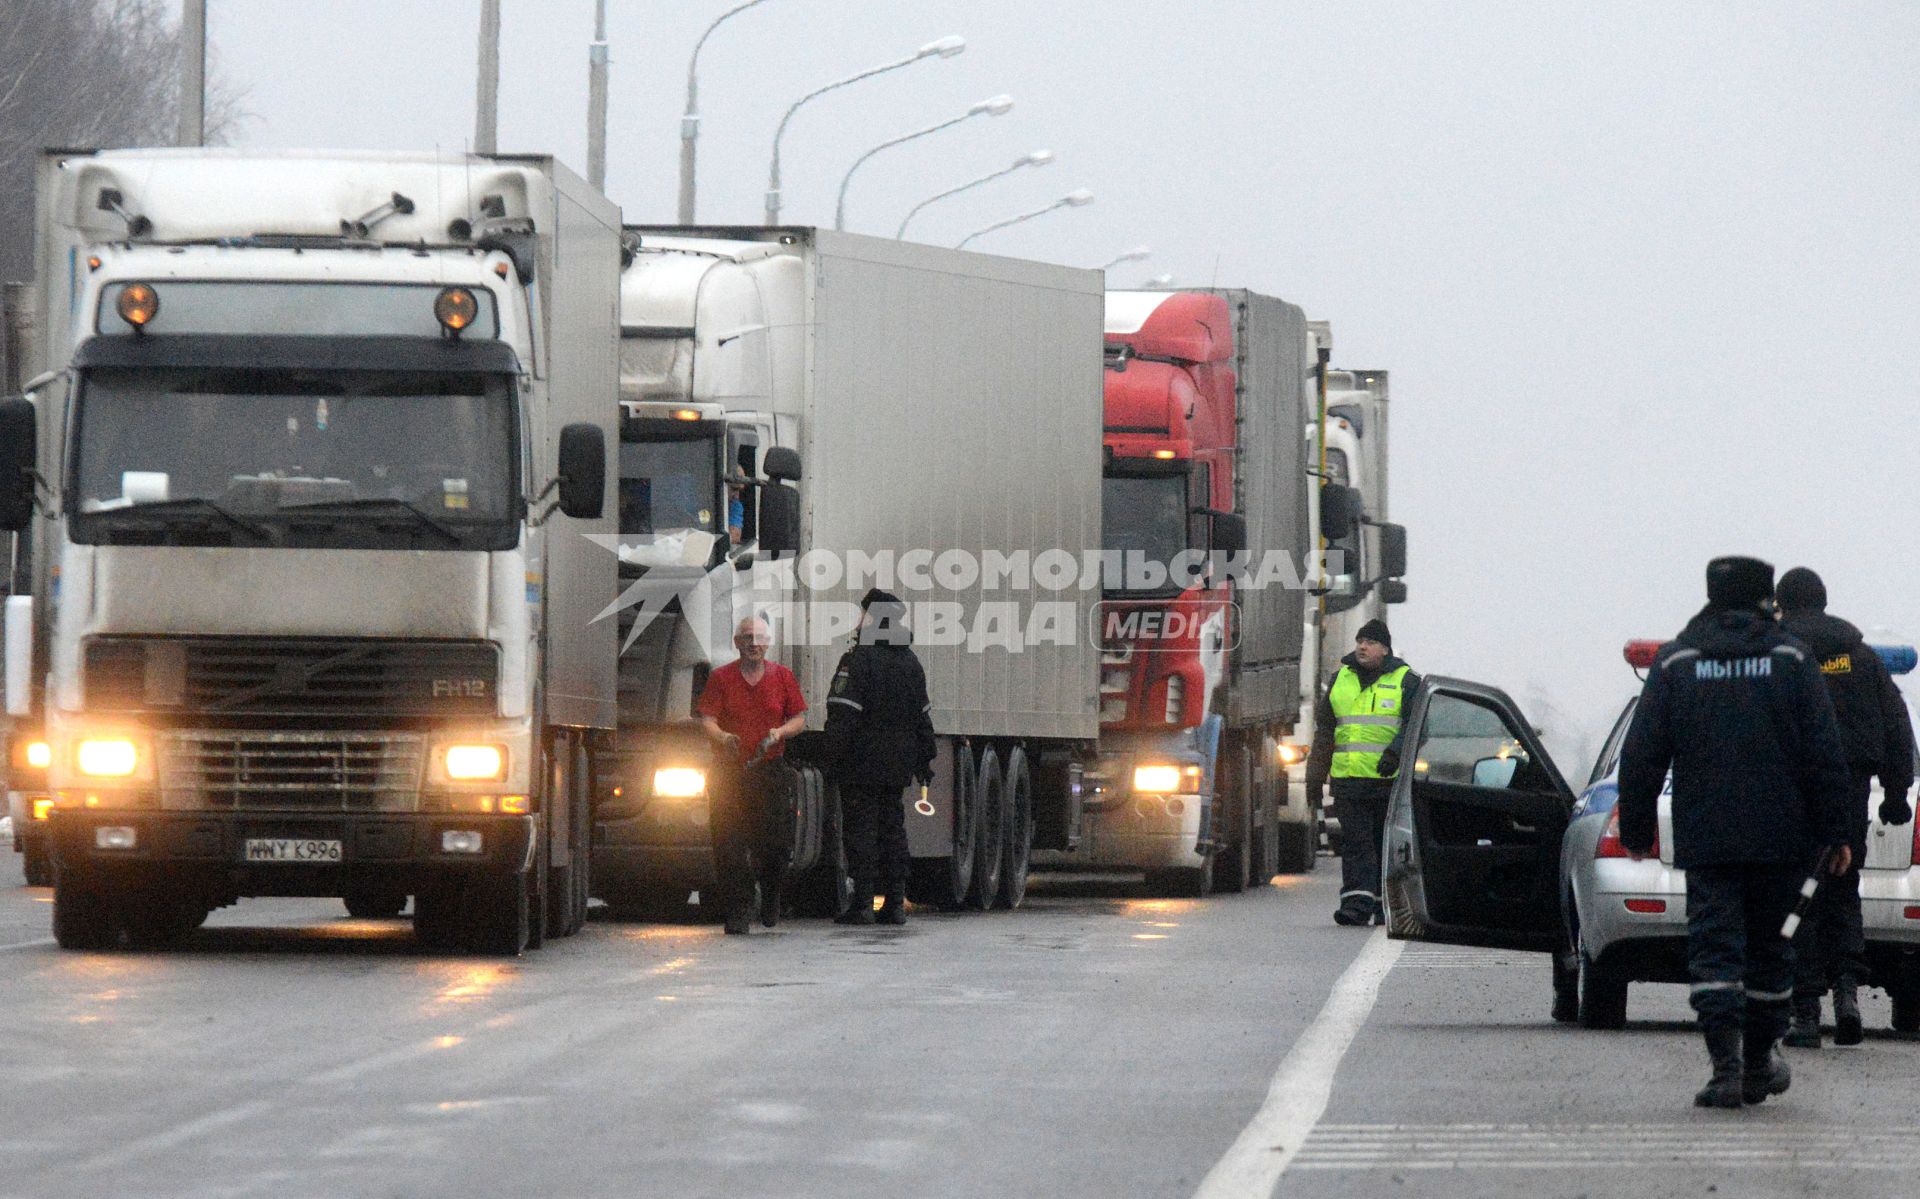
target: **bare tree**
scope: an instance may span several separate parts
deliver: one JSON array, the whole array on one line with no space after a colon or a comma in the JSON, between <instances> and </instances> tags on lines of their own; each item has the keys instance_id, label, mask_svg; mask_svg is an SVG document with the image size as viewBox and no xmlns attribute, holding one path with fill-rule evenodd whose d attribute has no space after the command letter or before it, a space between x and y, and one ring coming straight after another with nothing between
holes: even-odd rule
<instances>
[{"instance_id":1,"label":"bare tree","mask_svg":"<svg viewBox=\"0 0 1920 1199\"><path fill-rule=\"evenodd\" d=\"M7 0L0 4L0 280L28 278L32 270L34 157L44 147L98 148L169 144L178 126L180 35L164 0ZM237 95L217 84L210 88L206 123L209 142L223 141L241 117Z\"/></svg>"}]
</instances>

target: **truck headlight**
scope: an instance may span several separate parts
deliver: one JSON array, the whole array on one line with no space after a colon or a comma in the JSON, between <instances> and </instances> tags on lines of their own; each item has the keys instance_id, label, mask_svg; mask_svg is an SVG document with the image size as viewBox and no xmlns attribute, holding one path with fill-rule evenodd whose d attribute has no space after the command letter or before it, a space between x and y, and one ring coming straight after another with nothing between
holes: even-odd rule
<instances>
[{"instance_id":1,"label":"truck headlight","mask_svg":"<svg viewBox=\"0 0 1920 1199\"><path fill-rule=\"evenodd\" d=\"M441 753L445 776L452 781L494 781L505 777L506 753L499 745L472 745L456 744L445 747Z\"/></svg>"},{"instance_id":2,"label":"truck headlight","mask_svg":"<svg viewBox=\"0 0 1920 1199\"><path fill-rule=\"evenodd\" d=\"M99 778L126 778L134 775L139 766L140 751L133 741L123 738L82 739L76 747L75 762L77 770L83 775Z\"/></svg>"},{"instance_id":3,"label":"truck headlight","mask_svg":"<svg viewBox=\"0 0 1920 1199\"><path fill-rule=\"evenodd\" d=\"M24 761L27 766L40 770L49 769L52 759L51 745L43 740L35 740L27 743L23 752Z\"/></svg>"},{"instance_id":4,"label":"truck headlight","mask_svg":"<svg viewBox=\"0 0 1920 1199\"><path fill-rule=\"evenodd\" d=\"M1204 770L1200 765L1149 764L1135 767L1133 778L1133 790L1137 793L1167 795L1179 793L1199 793Z\"/></svg>"},{"instance_id":5,"label":"truck headlight","mask_svg":"<svg viewBox=\"0 0 1920 1199\"><path fill-rule=\"evenodd\" d=\"M653 780L653 793L658 798L692 798L705 794L706 776L703 770L687 767L670 767L655 770Z\"/></svg>"}]
</instances>

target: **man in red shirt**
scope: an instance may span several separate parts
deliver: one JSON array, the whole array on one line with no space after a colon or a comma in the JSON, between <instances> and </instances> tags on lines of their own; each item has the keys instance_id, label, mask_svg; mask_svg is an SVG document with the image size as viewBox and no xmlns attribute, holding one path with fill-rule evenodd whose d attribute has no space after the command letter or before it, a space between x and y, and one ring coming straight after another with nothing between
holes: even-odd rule
<instances>
[{"instance_id":1,"label":"man in red shirt","mask_svg":"<svg viewBox=\"0 0 1920 1199\"><path fill-rule=\"evenodd\" d=\"M804 729L805 704L796 677L786 667L765 658L772 638L767 622L755 616L742 620L733 639L740 658L711 672L695 708L709 736L719 744L713 785L709 787L710 826L717 879L716 894L728 934L747 934L755 911L755 882L759 883L759 916L768 928L777 923L791 837L790 820L780 799L791 793L792 771L780 761L787 740Z\"/></svg>"}]
</instances>

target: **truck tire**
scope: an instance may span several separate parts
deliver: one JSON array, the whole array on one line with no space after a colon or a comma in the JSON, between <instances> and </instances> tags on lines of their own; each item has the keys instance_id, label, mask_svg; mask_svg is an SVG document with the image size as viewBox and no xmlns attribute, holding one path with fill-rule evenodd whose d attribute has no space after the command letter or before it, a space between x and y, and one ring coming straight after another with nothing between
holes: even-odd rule
<instances>
[{"instance_id":1,"label":"truck tire","mask_svg":"<svg viewBox=\"0 0 1920 1199\"><path fill-rule=\"evenodd\" d=\"M46 887L53 885L53 872L49 850L43 845L30 845L23 850L23 870L25 885L35 887Z\"/></svg>"},{"instance_id":2,"label":"truck tire","mask_svg":"<svg viewBox=\"0 0 1920 1199\"><path fill-rule=\"evenodd\" d=\"M525 873L529 915L527 949L532 950L543 948L549 935L557 936L562 934L549 932L552 918L551 906L553 898L550 850L540 825L537 820L533 835L532 864Z\"/></svg>"},{"instance_id":3,"label":"truck tire","mask_svg":"<svg viewBox=\"0 0 1920 1199\"><path fill-rule=\"evenodd\" d=\"M199 927L206 919L210 909L194 901L171 899L158 895L129 895L122 900L121 921L125 929L129 946L136 949L159 949L175 944Z\"/></svg>"},{"instance_id":4,"label":"truck tire","mask_svg":"<svg viewBox=\"0 0 1920 1199\"><path fill-rule=\"evenodd\" d=\"M826 790L821 807L821 829L819 858L813 868L800 875L791 885L792 907L797 914L804 917L834 919L848 910L852 902L853 885L845 846L843 813L837 787L829 785Z\"/></svg>"},{"instance_id":5,"label":"truck tire","mask_svg":"<svg viewBox=\"0 0 1920 1199\"><path fill-rule=\"evenodd\" d=\"M468 884L465 935L466 946L475 953L495 956L517 956L527 948L530 932L529 881L525 870L498 877L475 878Z\"/></svg>"},{"instance_id":6,"label":"truck tire","mask_svg":"<svg viewBox=\"0 0 1920 1199\"><path fill-rule=\"evenodd\" d=\"M1312 872L1316 865L1322 831L1319 810L1310 807L1307 822L1302 824L1280 823L1277 829L1277 849L1276 874L1300 874Z\"/></svg>"},{"instance_id":7,"label":"truck tire","mask_svg":"<svg viewBox=\"0 0 1920 1199\"><path fill-rule=\"evenodd\" d=\"M909 896L914 903L935 906L947 911L956 911L963 907L971 890L977 839L976 794L977 775L971 746L958 745L954 749L952 771L952 801L949 814L952 824L951 855L914 859L909 876Z\"/></svg>"},{"instance_id":8,"label":"truck tire","mask_svg":"<svg viewBox=\"0 0 1920 1199\"><path fill-rule=\"evenodd\" d=\"M989 746L982 751L975 795L977 837L972 886L968 898L968 905L976 910L988 910L1001 903L1001 888L1006 861L1006 845L1010 834L1005 775L996 748Z\"/></svg>"},{"instance_id":9,"label":"truck tire","mask_svg":"<svg viewBox=\"0 0 1920 1199\"><path fill-rule=\"evenodd\" d=\"M112 906L106 897L73 881L57 878L54 888L52 929L56 942L61 948L71 950L103 950L113 947L117 940L117 929L114 924Z\"/></svg>"},{"instance_id":10,"label":"truck tire","mask_svg":"<svg viewBox=\"0 0 1920 1199\"><path fill-rule=\"evenodd\" d=\"M1000 893L1000 905L1010 910L1021 907L1026 895L1034 833L1031 772L1024 748L1016 746L1010 752L1007 763L1005 788L1008 835L1006 839Z\"/></svg>"},{"instance_id":11,"label":"truck tire","mask_svg":"<svg viewBox=\"0 0 1920 1199\"><path fill-rule=\"evenodd\" d=\"M404 891L379 888L355 888L343 897L344 906L349 915L357 919L387 919L399 916L407 905L408 897Z\"/></svg>"},{"instance_id":12,"label":"truck tire","mask_svg":"<svg viewBox=\"0 0 1920 1199\"><path fill-rule=\"evenodd\" d=\"M413 912L413 924L416 941L422 948L430 950L450 950L460 947L460 935L461 893L460 888L444 885L414 895Z\"/></svg>"},{"instance_id":13,"label":"truck tire","mask_svg":"<svg viewBox=\"0 0 1920 1199\"><path fill-rule=\"evenodd\" d=\"M1204 898L1214 890L1212 881L1214 860L1209 854L1204 865L1197 867L1169 869L1148 873L1145 885L1149 894L1158 898Z\"/></svg>"},{"instance_id":14,"label":"truck tire","mask_svg":"<svg viewBox=\"0 0 1920 1199\"><path fill-rule=\"evenodd\" d=\"M1214 818L1216 850L1213 855L1212 888L1217 893L1239 893L1246 890L1250 875L1249 857L1253 832L1252 809L1255 799L1252 786L1250 754L1244 743L1236 739L1222 746L1216 778Z\"/></svg>"}]
</instances>

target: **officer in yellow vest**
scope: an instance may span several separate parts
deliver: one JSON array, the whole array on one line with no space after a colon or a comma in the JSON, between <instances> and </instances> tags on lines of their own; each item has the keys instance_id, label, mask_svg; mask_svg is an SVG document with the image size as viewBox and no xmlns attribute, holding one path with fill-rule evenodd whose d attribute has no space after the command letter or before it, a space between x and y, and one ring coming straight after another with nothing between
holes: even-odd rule
<instances>
[{"instance_id":1,"label":"officer in yellow vest","mask_svg":"<svg viewBox=\"0 0 1920 1199\"><path fill-rule=\"evenodd\" d=\"M1306 771L1307 795L1317 801L1329 779L1339 818L1343 882L1336 923L1351 926L1382 922L1380 853L1388 795L1400 764L1404 711L1422 680L1392 650L1390 630L1382 620L1367 621L1356 634L1355 650L1346 657L1316 704L1315 738Z\"/></svg>"}]
</instances>

